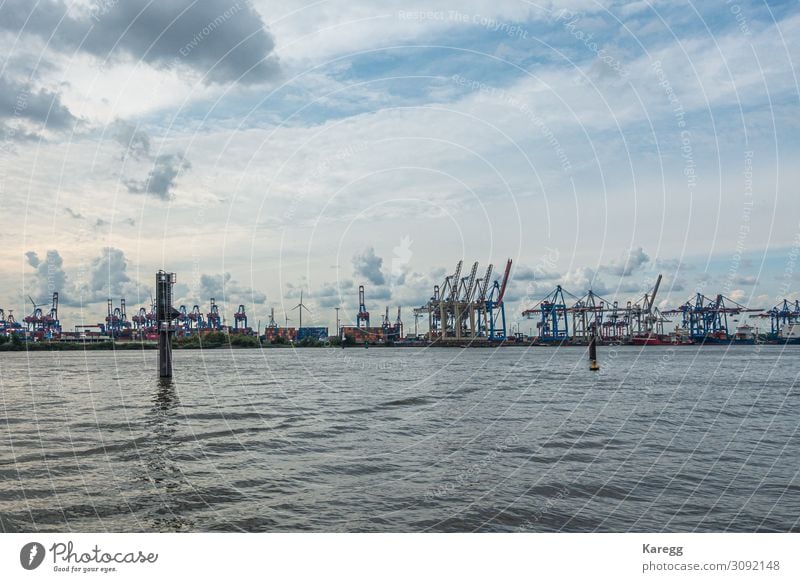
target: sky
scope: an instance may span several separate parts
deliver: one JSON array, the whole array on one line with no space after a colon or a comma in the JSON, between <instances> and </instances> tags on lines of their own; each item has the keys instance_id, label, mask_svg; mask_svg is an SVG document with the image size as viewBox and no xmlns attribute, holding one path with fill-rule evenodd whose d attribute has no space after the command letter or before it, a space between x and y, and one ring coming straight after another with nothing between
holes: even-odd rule
<instances>
[{"instance_id":1,"label":"sky","mask_svg":"<svg viewBox=\"0 0 800 582\"><path fill-rule=\"evenodd\" d=\"M176 303L207 310L211 296L219 302L229 324L239 303L245 305L252 325L266 325L272 308L279 323L295 324L300 292L308 308L303 325L333 325L337 306L343 324L354 324L361 284L374 322L401 306L408 331L413 307L423 304L460 260L501 273L508 259L514 261L505 303L509 326L532 327L520 314L560 285L578 298L588 291L622 302L643 296L660 272L664 278L656 303L663 309L677 306L699 291L761 309L800 296L799 102L800 8L796 2L733 1L703 2L574 0L549 2L463 0L457 3L419 2L208 0L0 0L0 197L4 227L0 231L0 308L19 317L59 291L63 327L103 321L107 299L126 298L129 316L150 301L157 269L177 272Z\"/></svg>"}]
</instances>

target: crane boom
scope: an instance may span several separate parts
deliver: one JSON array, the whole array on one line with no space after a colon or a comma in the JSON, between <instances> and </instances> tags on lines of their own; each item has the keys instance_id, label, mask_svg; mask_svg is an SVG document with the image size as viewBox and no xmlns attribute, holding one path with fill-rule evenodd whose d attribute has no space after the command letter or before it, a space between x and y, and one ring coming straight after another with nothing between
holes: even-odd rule
<instances>
[{"instance_id":1,"label":"crane boom","mask_svg":"<svg viewBox=\"0 0 800 582\"><path fill-rule=\"evenodd\" d=\"M481 284L478 299L478 301L481 302L485 301L488 290L491 283L491 277L493 269L493 264L490 263L487 268L486 272L482 280L480 280Z\"/></svg>"},{"instance_id":2,"label":"crane boom","mask_svg":"<svg viewBox=\"0 0 800 582\"><path fill-rule=\"evenodd\" d=\"M471 271L464 289L464 295L463 300L466 302L470 302L473 294L474 284L478 267L478 262L475 262L472 267Z\"/></svg>"},{"instance_id":3,"label":"crane boom","mask_svg":"<svg viewBox=\"0 0 800 582\"><path fill-rule=\"evenodd\" d=\"M650 301L649 307L648 311L652 310L652 308L655 304L655 300L662 280L662 274L659 274L656 281Z\"/></svg>"},{"instance_id":4,"label":"crane boom","mask_svg":"<svg viewBox=\"0 0 800 582\"><path fill-rule=\"evenodd\" d=\"M508 259L502 282L500 287L500 291L496 303L502 303L508 280L512 264L512 259Z\"/></svg>"},{"instance_id":5,"label":"crane boom","mask_svg":"<svg viewBox=\"0 0 800 582\"><path fill-rule=\"evenodd\" d=\"M456 301L458 298L460 275L462 268L463 264L463 260L459 260L454 275L451 275L449 301Z\"/></svg>"}]
</instances>

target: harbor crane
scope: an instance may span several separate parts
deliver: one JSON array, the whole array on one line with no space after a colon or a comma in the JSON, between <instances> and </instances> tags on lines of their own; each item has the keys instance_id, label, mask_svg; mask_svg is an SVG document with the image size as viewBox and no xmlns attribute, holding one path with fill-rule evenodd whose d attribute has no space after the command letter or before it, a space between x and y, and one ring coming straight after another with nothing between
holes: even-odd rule
<instances>
[{"instance_id":1,"label":"harbor crane","mask_svg":"<svg viewBox=\"0 0 800 582\"><path fill-rule=\"evenodd\" d=\"M356 323L356 328L361 328L363 323L365 328L370 328L370 317L369 313L366 308L365 303L365 294L364 285L360 285L358 289L359 301L359 310L357 314Z\"/></svg>"},{"instance_id":2,"label":"harbor crane","mask_svg":"<svg viewBox=\"0 0 800 582\"><path fill-rule=\"evenodd\" d=\"M584 296L579 298L565 290L559 285L532 307L522 312L522 315L530 319L539 319L537 326L538 341L542 343L572 341L587 344L593 332L597 334L598 339L626 341L630 340L655 342L658 336L663 335L663 324L670 321L654 305L663 276L659 274L653 287L639 299L627 301L623 308L618 301L611 301L590 290Z\"/></svg>"},{"instance_id":3,"label":"harbor crane","mask_svg":"<svg viewBox=\"0 0 800 582\"><path fill-rule=\"evenodd\" d=\"M270 310L269 322L267 326L268 328L272 329L276 329L279 327L275 319L274 314L274 307L271 307Z\"/></svg>"},{"instance_id":4,"label":"harbor crane","mask_svg":"<svg viewBox=\"0 0 800 582\"><path fill-rule=\"evenodd\" d=\"M694 342L711 343L726 342L731 339L728 327L728 316L751 312L759 312L763 310L749 308L731 299L720 294L712 299L698 292L695 297L690 299L678 308L665 312L665 314L674 314L683 316L681 326Z\"/></svg>"},{"instance_id":5,"label":"harbor crane","mask_svg":"<svg viewBox=\"0 0 800 582\"><path fill-rule=\"evenodd\" d=\"M560 284L552 291L531 308L522 312L523 316L533 320L538 313L540 320L537 324L539 342L561 342L569 339L569 329L568 310L564 296L565 292ZM578 298L567 292L565 293L571 297Z\"/></svg>"},{"instance_id":6,"label":"harbor crane","mask_svg":"<svg viewBox=\"0 0 800 582\"><path fill-rule=\"evenodd\" d=\"M504 304L503 301L509 278L512 264L512 260L509 257L503 277L502 282L495 280L489 297L486 301L486 307L490 327L488 336L490 341L502 341L506 339L506 324Z\"/></svg>"},{"instance_id":7,"label":"harbor crane","mask_svg":"<svg viewBox=\"0 0 800 582\"><path fill-rule=\"evenodd\" d=\"M215 330L221 330L221 317L218 306L216 303L215 298L211 297L210 300L210 310L207 315L206 320L207 328Z\"/></svg>"},{"instance_id":8,"label":"harbor crane","mask_svg":"<svg viewBox=\"0 0 800 582\"><path fill-rule=\"evenodd\" d=\"M502 341L506 338L504 304L503 300L510 274L511 262L509 258L502 281L491 281L492 265L488 266L485 275L481 278L477 278L479 263L475 262L468 273L462 277L463 261L459 260L453 274L446 276L442 285L434 285L433 294L427 304L414 309L415 318L426 313L429 319L429 339L438 340L471 341L475 340Z\"/></svg>"},{"instance_id":9,"label":"harbor crane","mask_svg":"<svg viewBox=\"0 0 800 582\"><path fill-rule=\"evenodd\" d=\"M770 318L770 335L773 340L785 336L788 329L800 324L800 300L795 300L793 304L789 299L785 299L768 310L758 314L754 317L766 318Z\"/></svg>"},{"instance_id":10,"label":"harbor crane","mask_svg":"<svg viewBox=\"0 0 800 582\"><path fill-rule=\"evenodd\" d=\"M234 329L238 331L240 330L243 331L248 329L248 321L245 306L246 305L240 304L237 311L234 315Z\"/></svg>"}]
</instances>

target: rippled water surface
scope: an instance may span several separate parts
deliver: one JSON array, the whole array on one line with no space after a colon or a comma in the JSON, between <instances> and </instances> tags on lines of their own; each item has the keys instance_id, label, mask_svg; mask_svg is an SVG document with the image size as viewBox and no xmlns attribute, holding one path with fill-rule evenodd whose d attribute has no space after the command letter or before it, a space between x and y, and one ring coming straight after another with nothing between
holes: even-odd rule
<instances>
[{"instance_id":1,"label":"rippled water surface","mask_svg":"<svg viewBox=\"0 0 800 582\"><path fill-rule=\"evenodd\" d=\"M155 352L0 353L0 530L9 531L800 531L800 418L800 347L689 347L601 348L602 371L589 373L585 351L578 348L431 349L293 349L176 351L173 383L157 380Z\"/></svg>"}]
</instances>

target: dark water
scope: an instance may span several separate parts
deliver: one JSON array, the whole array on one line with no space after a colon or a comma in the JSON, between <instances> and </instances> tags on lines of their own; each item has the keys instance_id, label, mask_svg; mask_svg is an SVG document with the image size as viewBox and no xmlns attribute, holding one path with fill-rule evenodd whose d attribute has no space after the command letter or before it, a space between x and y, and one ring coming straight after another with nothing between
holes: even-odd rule
<instances>
[{"instance_id":1,"label":"dark water","mask_svg":"<svg viewBox=\"0 0 800 582\"><path fill-rule=\"evenodd\" d=\"M174 384L160 383L155 376L155 352L0 353L0 527L11 531L800 531L800 386L800 347L601 348L602 372L589 373L585 353L578 348L434 349L303 349L177 352Z\"/></svg>"}]
</instances>

